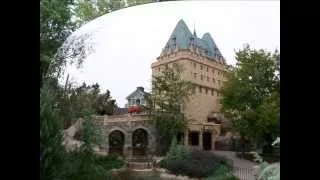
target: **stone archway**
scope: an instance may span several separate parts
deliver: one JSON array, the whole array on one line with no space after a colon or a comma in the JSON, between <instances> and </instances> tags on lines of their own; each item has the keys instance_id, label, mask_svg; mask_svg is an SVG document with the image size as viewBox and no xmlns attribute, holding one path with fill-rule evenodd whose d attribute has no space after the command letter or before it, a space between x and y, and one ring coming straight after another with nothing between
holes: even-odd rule
<instances>
[{"instance_id":1,"label":"stone archway","mask_svg":"<svg viewBox=\"0 0 320 180\"><path fill-rule=\"evenodd\" d=\"M147 152L149 144L149 134L147 130L143 128L138 128L134 130L132 134L132 153L134 156L138 156L143 155L143 156L147 154Z\"/></svg>"},{"instance_id":2,"label":"stone archway","mask_svg":"<svg viewBox=\"0 0 320 180\"><path fill-rule=\"evenodd\" d=\"M120 130L114 130L110 132L109 137L109 147L108 154L110 155L114 155L118 156L119 155L123 155L124 148L125 142L125 134Z\"/></svg>"}]
</instances>

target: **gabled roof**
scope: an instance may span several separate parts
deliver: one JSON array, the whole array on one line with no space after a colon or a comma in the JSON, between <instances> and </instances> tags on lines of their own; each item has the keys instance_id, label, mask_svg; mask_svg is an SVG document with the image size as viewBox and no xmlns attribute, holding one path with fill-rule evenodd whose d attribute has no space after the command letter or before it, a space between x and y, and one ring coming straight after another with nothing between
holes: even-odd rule
<instances>
[{"instance_id":1,"label":"gabled roof","mask_svg":"<svg viewBox=\"0 0 320 180\"><path fill-rule=\"evenodd\" d=\"M213 39L209 33L205 33L201 39L196 36L195 29L193 35L183 20L181 19L177 24L169 39L166 44L166 45L162 52L166 53L169 51L174 51L176 48L181 49L189 49L189 48L193 43L194 47L196 47L203 50L210 57L215 58L219 57L223 58L222 54L221 53Z\"/></svg>"},{"instance_id":2,"label":"gabled roof","mask_svg":"<svg viewBox=\"0 0 320 180\"><path fill-rule=\"evenodd\" d=\"M139 92L140 92L145 96L149 96L150 94L146 92L145 92L143 87L137 87L137 89L125 98L128 99L134 95L135 94Z\"/></svg>"}]
</instances>

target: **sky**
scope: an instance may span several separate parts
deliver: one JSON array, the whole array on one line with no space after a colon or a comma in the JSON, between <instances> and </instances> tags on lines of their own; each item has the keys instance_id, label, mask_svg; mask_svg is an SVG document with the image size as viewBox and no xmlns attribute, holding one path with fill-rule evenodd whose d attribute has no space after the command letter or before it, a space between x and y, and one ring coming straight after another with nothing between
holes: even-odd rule
<instances>
[{"instance_id":1,"label":"sky","mask_svg":"<svg viewBox=\"0 0 320 180\"><path fill-rule=\"evenodd\" d=\"M80 34L86 32L94 32L92 39L95 45L93 53L85 59L80 70L73 65L68 65L65 76L69 74L71 81L79 83L86 82L86 84L98 83L101 87L102 92L109 89L118 106L123 108L126 103L126 97L131 93L139 86L143 86L146 91L150 91L151 83L151 63L155 62L165 45L179 20L183 19L192 33L195 28L198 37L202 37L204 33L209 32L213 38L225 59L228 64L235 64L235 50L241 49L247 42L251 48L260 49L264 49L269 51L280 50L280 1L184 1L153 3L122 9L102 16L88 23L73 34Z\"/></svg>"}]
</instances>

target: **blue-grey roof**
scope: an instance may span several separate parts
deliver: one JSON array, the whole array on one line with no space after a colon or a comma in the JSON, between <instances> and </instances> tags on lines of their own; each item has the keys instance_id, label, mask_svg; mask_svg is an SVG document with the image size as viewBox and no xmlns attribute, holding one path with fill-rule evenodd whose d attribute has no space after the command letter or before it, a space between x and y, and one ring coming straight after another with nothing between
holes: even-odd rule
<instances>
[{"instance_id":1,"label":"blue-grey roof","mask_svg":"<svg viewBox=\"0 0 320 180\"><path fill-rule=\"evenodd\" d=\"M177 24L168 41L166 44L165 48L163 49L163 53L167 53L169 50L173 51L176 49L176 45L178 49L189 49L192 43L194 45L193 46L203 50L210 57L215 58L219 57L223 58L222 54L221 53L210 34L209 33L205 33L201 39L197 37L195 32L192 34L187 26L183 20L180 20Z\"/></svg>"}]
</instances>

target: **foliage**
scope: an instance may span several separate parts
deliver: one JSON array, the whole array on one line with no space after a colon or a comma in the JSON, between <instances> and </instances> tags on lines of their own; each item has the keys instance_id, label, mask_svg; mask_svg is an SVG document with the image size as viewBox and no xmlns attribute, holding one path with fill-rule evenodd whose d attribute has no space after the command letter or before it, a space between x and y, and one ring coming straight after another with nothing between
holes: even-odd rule
<instances>
[{"instance_id":1,"label":"foliage","mask_svg":"<svg viewBox=\"0 0 320 180\"><path fill-rule=\"evenodd\" d=\"M68 179L81 180L98 179L96 180L103 179L111 179L111 171L109 170L116 168L121 168L124 164L124 162L120 160L113 157L108 157L100 156L92 154L86 152L74 151L76 152L71 152L66 161L68 161L67 166L65 166L65 170L63 171L67 172L67 176L65 177Z\"/></svg>"},{"instance_id":2,"label":"foliage","mask_svg":"<svg viewBox=\"0 0 320 180\"><path fill-rule=\"evenodd\" d=\"M161 155L167 152L172 139L180 132L183 132L185 127L185 119L182 108L188 100L189 96L193 94L194 85L187 81L182 80L181 77L182 67L178 66L168 67L163 71L159 74L153 77L152 84L152 95L148 98L149 109L152 115L152 119L156 122L156 126L159 139L158 140L159 144L161 144L157 149Z\"/></svg>"},{"instance_id":3,"label":"foliage","mask_svg":"<svg viewBox=\"0 0 320 180\"><path fill-rule=\"evenodd\" d=\"M135 172L128 169L121 171L114 174L112 178L114 180L161 180L164 178L161 178L159 173L157 172L140 172L140 173L136 171Z\"/></svg>"},{"instance_id":4,"label":"foliage","mask_svg":"<svg viewBox=\"0 0 320 180\"><path fill-rule=\"evenodd\" d=\"M236 66L231 68L231 71L228 75L228 80L224 85L222 91L223 95L222 104L222 110L228 118L232 119L233 126L242 138L247 137L258 142L266 143L268 146L273 138L279 135L280 115L280 79L279 75L280 67L279 63L280 59L280 54L276 51L272 54L263 50L251 50L249 45L242 50L236 51L236 58L237 62Z\"/></svg>"},{"instance_id":5,"label":"foliage","mask_svg":"<svg viewBox=\"0 0 320 180\"><path fill-rule=\"evenodd\" d=\"M47 76L49 70L49 66L51 66L51 72L57 71L57 67L52 59L56 54L58 49L63 43L73 30L73 24L70 19L72 15L70 10L68 7L72 4L72 0L57 0L53 1L49 0L41 0L40 3L40 87L43 83L43 79Z\"/></svg>"},{"instance_id":6,"label":"foliage","mask_svg":"<svg viewBox=\"0 0 320 180\"><path fill-rule=\"evenodd\" d=\"M88 54L91 46L89 42L91 33L87 33L79 36L72 36L67 38L74 30L77 26L71 21L73 14L71 8L74 4L73 0L41 0L40 3L40 169L41 179L48 179L52 180L59 179L104 179L111 177L107 168L103 167L102 161L97 161L95 156L89 147L96 141L94 128L88 117L95 109L107 109L100 106L105 102L113 102L108 99L109 95L102 95L96 105L86 106L90 101L87 99L89 95L84 96L76 93L72 94L73 98L69 100L69 94L66 87L70 87L68 82L64 88L57 82L62 74L67 61L72 59L72 62L76 62L80 65ZM73 117L87 117L88 119L85 121L82 136L85 145L77 151L71 153L66 151L62 144L62 133L64 121ZM75 104L81 105L72 110ZM111 163L110 165L118 166Z\"/></svg>"},{"instance_id":7,"label":"foliage","mask_svg":"<svg viewBox=\"0 0 320 180\"><path fill-rule=\"evenodd\" d=\"M64 148L61 143L62 141L62 135L60 129L62 129L62 123L59 119L58 113L54 107L55 103L55 95L48 85L45 85L40 92L40 144L41 174L42 179L46 180L47 179L56 179L60 178L64 175L62 169L64 161L66 154Z\"/></svg>"},{"instance_id":8,"label":"foliage","mask_svg":"<svg viewBox=\"0 0 320 180\"><path fill-rule=\"evenodd\" d=\"M214 172L214 173L209 176L203 179L206 180L240 180L232 174L232 172L227 166L223 165L219 165L215 171Z\"/></svg>"},{"instance_id":9,"label":"foliage","mask_svg":"<svg viewBox=\"0 0 320 180\"><path fill-rule=\"evenodd\" d=\"M179 160L190 159L191 157L190 152L185 148L186 147L177 143L177 139L175 138L174 138L171 143L171 145L167 154L167 160Z\"/></svg>"},{"instance_id":10,"label":"foliage","mask_svg":"<svg viewBox=\"0 0 320 180\"><path fill-rule=\"evenodd\" d=\"M256 161L260 163L259 166L258 176L258 180L280 180L280 163L276 163L270 164L264 161L263 160L261 156L257 153L255 152L251 152L254 154L255 158ZM280 144L280 137L276 137L278 138L272 143L273 146L279 144Z\"/></svg>"},{"instance_id":11,"label":"foliage","mask_svg":"<svg viewBox=\"0 0 320 180\"><path fill-rule=\"evenodd\" d=\"M85 112L89 110L91 114L106 115L104 114L111 115L116 106L115 102L110 95L109 89L104 93L100 93L100 87L97 83L88 87L84 82L81 86L77 87L71 87L70 83L69 88L65 89L59 86L60 90L59 96L57 100L58 102L58 107L60 110L59 112L65 123L65 128L68 128L74 121L80 117L82 117L89 112Z\"/></svg>"},{"instance_id":12,"label":"foliage","mask_svg":"<svg viewBox=\"0 0 320 180\"><path fill-rule=\"evenodd\" d=\"M170 155L159 163L160 167L168 169L171 173L173 173L177 175L186 175L190 177L201 178L212 176L213 173L220 168L219 172L223 167L226 173L227 172L231 172L232 166L232 165L227 159L220 157L217 156L210 152L205 152L197 150L188 150L189 152L188 151L188 156L185 157L177 155L174 156ZM185 148L187 147L182 146L180 147ZM187 151L186 149L183 152ZM217 176L217 174L213 175Z\"/></svg>"}]
</instances>

